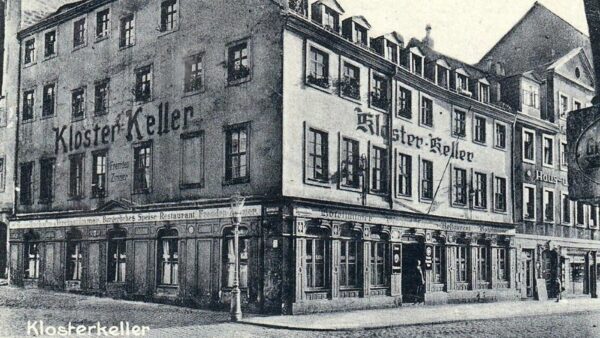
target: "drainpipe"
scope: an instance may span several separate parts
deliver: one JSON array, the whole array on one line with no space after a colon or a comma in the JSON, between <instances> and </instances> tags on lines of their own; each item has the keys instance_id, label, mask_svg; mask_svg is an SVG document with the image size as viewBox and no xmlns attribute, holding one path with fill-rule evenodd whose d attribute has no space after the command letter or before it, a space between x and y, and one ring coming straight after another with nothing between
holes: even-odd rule
<instances>
[{"instance_id":1,"label":"drainpipe","mask_svg":"<svg viewBox=\"0 0 600 338\"><path fill-rule=\"evenodd\" d=\"M19 175L18 168L19 168L18 161L19 138L20 120L20 109L21 105L20 101L21 95L21 66L22 54L21 41L19 38L18 47L19 45L19 50L17 62L18 71L17 80L17 90L15 94L17 97L15 111L15 131L14 164L14 170L13 174L14 184L14 198L13 217L15 217L17 212L18 200L19 194L16 187L20 188L18 180Z\"/></svg>"}]
</instances>

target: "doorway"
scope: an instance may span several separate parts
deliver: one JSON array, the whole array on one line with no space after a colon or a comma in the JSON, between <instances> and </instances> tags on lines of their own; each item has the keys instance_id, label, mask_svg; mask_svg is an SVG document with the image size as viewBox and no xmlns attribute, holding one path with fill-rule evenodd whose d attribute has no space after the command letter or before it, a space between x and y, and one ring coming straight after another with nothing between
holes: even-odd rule
<instances>
[{"instance_id":1,"label":"doorway","mask_svg":"<svg viewBox=\"0 0 600 338\"><path fill-rule=\"evenodd\" d=\"M523 265L524 265L523 269L524 273L524 289L525 293L523 296L527 298L534 298L534 280L535 276L534 271L534 250L528 249L523 250L524 256Z\"/></svg>"},{"instance_id":2,"label":"doorway","mask_svg":"<svg viewBox=\"0 0 600 338\"><path fill-rule=\"evenodd\" d=\"M425 269L423 265L424 261L424 246L420 243L408 243L402 245L402 288L403 302L408 303L415 303L423 301L424 291L426 290L419 290L420 280L417 261L419 261L421 265L421 270L423 274L423 278L425 278ZM422 285L423 289L426 285Z\"/></svg>"},{"instance_id":3,"label":"doorway","mask_svg":"<svg viewBox=\"0 0 600 338\"><path fill-rule=\"evenodd\" d=\"M557 288L558 266L558 262L557 258L558 256L556 252L552 250L545 250L542 254L542 277L545 279L548 298L553 298L557 297L558 292Z\"/></svg>"}]
</instances>

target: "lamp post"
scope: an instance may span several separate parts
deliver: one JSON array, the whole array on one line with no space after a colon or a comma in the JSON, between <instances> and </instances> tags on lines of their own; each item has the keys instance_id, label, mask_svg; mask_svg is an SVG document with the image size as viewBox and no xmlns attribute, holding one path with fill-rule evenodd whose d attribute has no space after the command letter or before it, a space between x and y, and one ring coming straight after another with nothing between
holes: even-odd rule
<instances>
[{"instance_id":1,"label":"lamp post","mask_svg":"<svg viewBox=\"0 0 600 338\"><path fill-rule=\"evenodd\" d=\"M234 268L234 276L233 287L231 293L231 307L230 312L231 320L235 322L240 321L242 318L241 301L239 285L239 227L242 217L242 212L245 200L245 198L238 192L231 196L230 202L232 215L234 226L234 251L235 255Z\"/></svg>"}]
</instances>

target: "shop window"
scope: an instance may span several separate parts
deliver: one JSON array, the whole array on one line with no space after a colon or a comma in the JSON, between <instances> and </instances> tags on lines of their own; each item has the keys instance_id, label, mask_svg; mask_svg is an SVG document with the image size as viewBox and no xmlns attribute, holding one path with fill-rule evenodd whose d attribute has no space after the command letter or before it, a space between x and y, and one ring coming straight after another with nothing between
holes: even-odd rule
<instances>
[{"instance_id":1,"label":"shop window","mask_svg":"<svg viewBox=\"0 0 600 338\"><path fill-rule=\"evenodd\" d=\"M158 234L157 252L158 264L158 284L162 286L178 286L178 265L179 261L178 246L178 233L176 229L161 229Z\"/></svg>"},{"instance_id":2,"label":"shop window","mask_svg":"<svg viewBox=\"0 0 600 338\"><path fill-rule=\"evenodd\" d=\"M249 124L242 124L228 127L227 126L226 136L225 180L234 183L239 183L246 182L249 178L249 156L248 156L250 141L249 132L250 128Z\"/></svg>"},{"instance_id":3,"label":"shop window","mask_svg":"<svg viewBox=\"0 0 600 338\"><path fill-rule=\"evenodd\" d=\"M387 269L389 258L389 244L385 241L376 241L371 242L370 264L371 276L370 280L372 286L388 286ZM371 235L377 239L376 235Z\"/></svg>"},{"instance_id":4,"label":"shop window","mask_svg":"<svg viewBox=\"0 0 600 338\"><path fill-rule=\"evenodd\" d=\"M235 271L235 252L234 235L232 229L229 229L225 234L223 241L223 251L222 255L223 267L223 286L229 288L234 287ZM249 238L241 236L238 240L239 250L238 249L239 269L239 281L238 288L248 288L249 268L249 246L250 242ZM247 232L240 229L240 233Z\"/></svg>"},{"instance_id":5,"label":"shop window","mask_svg":"<svg viewBox=\"0 0 600 338\"><path fill-rule=\"evenodd\" d=\"M108 265L107 278L108 282L119 283L125 283L127 254L126 245L126 232L123 230L114 230L109 232L108 241Z\"/></svg>"},{"instance_id":6,"label":"shop window","mask_svg":"<svg viewBox=\"0 0 600 338\"><path fill-rule=\"evenodd\" d=\"M486 119L482 117L476 116L474 118L475 127L474 125L474 141L480 143L485 144L486 142Z\"/></svg>"},{"instance_id":7,"label":"shop window","mask_svg":"<svg viewBox=\"0 0 600 338\"><path fill-rule=\"evenodd\" d=\"M34 40L33 38L26 41L25 40L24 53L24 57L23 55L24 63L25 65L30 64L35 62L35 38Z\"/></svg>"},{"instance_id":8,"label":"shop window","mask_svg":"<svg viewBox=\"0 0 600 338\"><path fill-rule=\"evenodd\" d=\"M72 117L74 120L81 119L85 116L85 87L81 87L76 89L72 91L72 98L71 102L72 112Z\"/></svg>"},{"instance_id":9,"label":"shop window","mask_svg":"<svg viewBox=\"0 0 600 338\"><path fill-rule=\"evenodd\" d=\"M307 281L307 287L310 289L326 288L329 284L329 270L328 266L329 260L329 242L325 235L324 231L320 229L310 229L308 235L312 237L306 238L305 255L305 261Z\"/></svg>"},{"instance_id":10,"label":"shop window","mask_svg":"<svg viewBox=\"0 0 600 338\"><path fill-rule=\"evenodd\" d=\"M570 224L571 222L571 203L567 194L562 194L561 209L562 219L562 223L566 224Z\"/></svg>"},{"instance_id":11,"label":"shop window","mask_svg":"<svg viewBox=\"0 0 600 338\"><path fill-rule=\"evenodd\" d=\"M445 282L444 278L445 266L445 247L441 245L434 245L432 253L432 272L431 276L432 276L433 283L441 284Z\"/></svg>"},{"instance_id":12,"label":"shop window","mask_svg":"<svg viewBox=\"0 0 600 338\"><path fill-rule=\"evenodd\" d=\"M359 142L348 138L343 138L342 153L342 174L341 183L342 185L354 188L358 188L360 183L359 173L360 167Z\"/></svg>"},{"instance_id":13,"label":"shop window","mask_svg":"<svg viewBox=\"0 0 600 338\"><path fill-rule=\"evenodd\" d=\"M328 171L328 137L327 133L310 128L307 130L307 154L306 158L307 162L307 170L306 174L308 179L322 182L326 182L329 180Z\"/></svg>"},{"instance_id":14,"label":"shop window","mask_svg":"<svg viewBox=\"0 0 600 338\"><path fill-rule=\"evenodd\" d=\"M67 234L67 274L66 279L70 281L81 281L83 266L82 248L81 235L78 231L72 231Z\"/></svg>"},{"instance_id":15,"label":"shop window","mask_svg":"<svg viewBox=\"0 0 600 338\"><path fill-rule=\"evenodd\" d=\"M152 94L152 81L153 83L152 74L152 66L150 65L135 70L136 79L135 90L135 102L146 102L151 100Z\"/></svg>"},{"instance_id":16,"label":"shop window","mask_svg":"<svg viewBox=\"0 0 600 338\"><path fill-rule=\"evenodd\" d=\"M422 97L421 102L421 123L422 125L432 127L433 125L433 104L432 100L424 97Z\"/></svg>"},{"instance_id":17,"label":"shop window","mask_svg":"<svg viewBox=\"0 0 600 338\"><path fill-rule=\"evenodd\" d=\"M21 205L30 205L33 203L32 186L33 166L33 162L27 162L20 165L20 187L19 201Z\"/></svg>"},{"instance_id":18,"label":"shop window","mask_svg":"<svg viewBox=\"0 0 600 338\"><path fill-rule=\"evenodd\" d=\"M46 33L45 34L45 39L44 37L45 43L44 56L46 57L50 57L56 54L56 32L57 31L53 30Z\"/></svg>"},{"instance_id":19,"label":"shop window","mask_svg":"<svg viewBox=\"0 0 600 338\"><path fill-rule=\"evenodd\" d=\"M309 58L309 68L307 78L307 82L314 85L324 88L330 88L329 69L329 54L319 49L314 47L310 47Z\"/></svg>"},{"instance_id":20,"label":"shop window","mask_svg":"<svg viewBox=\"0 0 600 338\"><path fill-rule=\"evenodd\" d=\"M43 86L43 92L42 113L42 117L46 117L53 116L55 112L56 95L55 90L56 87L54 83Z\"/></svg>"},{"instance_id":21,"label":"shop window","mask_svg":"<svg viewBox=\"0 0 600 338\"><path fill-rule=\"evenodd\" d=\"M495 137L496 135L495 142L495 146L500 149L506 149L506 136L507 138L506 131L506 125L498 123L496 123L495 126Z\"/></svg>"},{"instance_id":22,"label":"shop window","mask_svg":"<svg viewBox=\"0 0 600 338\"><path fill-rule=\"evenodd\" d=\"M399 153L397 159L397 189L397 194L400 196L407 196L407 197L412 195L412 158L411 156Z\"/></svg>"},{"instance_id":23,"label":"shop window","mask_svg":"<svg viewBox=\"0 0 600 338\"><path fill-rule=\"evenodd\" d=\"M194 132L192 133L181 134L181 163L182 168L181 179L181 184L182 188L201 188L204 184L204 136L202 132Z\"/></svg>"},{"instance_id":24,"label":"shop window","mask_svg":"<svg viewBox=\"0 0 600 338\"><path fill-rule=\"evenodd\" d=\"M343 78L340 84L341 90L342 95L353 99L360 100L360 70L358 67L351 64L347 62L344 62L344 69Z\"/></svg>"},{"instance_id":25,"label":"shop window","mask_svg":"<svg viewBox=\"0 0 600 338\"><path fill-rule=\"evenodd\" d=\"M249 42L245 41L236 44L228 48L228 79L229 83L238 83L250 79L250 75Z\"/></svg>"},{"instance_id":26,"label":"shop window","mask_svg":"<svg viewBox=\"0 0 600 338\"><path fill-rule=\"evenodd\" d=\"M467 189L466 170L458 168L454 168L453 182L454 194L453 203L459 205L466 205L467 201Z\"/></svg>"},{"instance_id":27,"label":"shop window","mask_svg":"<svg viewBox=\"0 0 600 338\"><path fill-rule=\"evenodd\" d=\"M135 44L135 25L134 14L130 14L120 19L120 32L119 47L123 48L131 46Z\"/></svg>"},{"instance_id":28,"label":"shop window","mask_svg":"<svg viewBox=\"0 0 600 338\"><path fill-rule=\"evenodd\" d=\"M110 80L106 79L95 84L94 93L94 111L95 115L103 115L108 113L109 103L109 88Z\"/></svg>"},{"instance_id":29,"label":"shop window","mask_svg":"<svg viewBox=\"0 0 600 338\"><path fill-rule=\"evenodd\" d=\"M152 187L152 141L147 141L142 143L141 143L134 146L134 185L133 189L135 193L148 193Z\"/></svg>"},{"instance_id":30,"label":"shop window","mask_svg":"<svg viewBox=\"0 0 600 338\"><path fill-rule=\"evenodd\" d=\"M454 121L453 136L461 137L465 137L466 135L466 112L459 110L455 110L454 113Z\"/></svg>"},{"instance_id":31,"label":"shop window","mask_svg":"<svg viewBox=\"0 0 600 338\"><path fill-rule=\"evenodd\" d=\"M54 158L40 160L40 203L49 203L53 200L54 192L55 161Z\"/></svg>"},{"instance_id":32,"label":"shop window","mask_svg":"<svg viewBox=\"0 0 600 338\"><path fill-rule=\"evenodd\" d=\"M535 135L533 131L523 130L523 160L527 162L535 162L535 138L534 140Z\"/></svg>"},{"instance_id":33,"label":"shop window","mask_svg":"<svg viewBox=\"0 0 600 338\"><path fill-rule=\"evenodd\" d=\"M388 90L388 83L387 79L383 77L378 75L374 75L372 81L372 86L370 94L370 106L381 109L387 111L389 107Z\"/></svg>"},{"instance_id":34,"label":"shop window","mask_svg":"<svg viewBox=\"0 0 600 338\"><path fill-rule=\"evenodd\" d=\"M523 218L529 220L535 220L535 186L523 186Z\"/></svg>"},{"instance_id":35,"label":"shop window","mask_svg":"<svg viewBox=\"0 0 600 338\"><path fill-rule=\"evenodd\" d=\"M485 283L489 282L490 258L490 248L486 245L488 244L481 242L477 248L477 280L481 283Z\"/></svg>"},{"instance_id":36,"label":"shop window","mask_svg":"<svg viewBox=\"0 0 600 338\"><path fill-rule=\"evenodd\" d=\"M475 172L474 175L473 181L474 188L473 186L474 192L474 207L483 209L487 208L487 174Z\"/></svg>"},{"instance_id":37,"label":"shop window","mask_svg":"<svg viewBox=\"0 0 600 338\"><path fill-rule=\"evenodd\" d=\"M494 196L494 207L496 211L506 211L507 201L507 197L506 179L501 177L495 177Z\"/></svg>"},{"instance_id":38,"label":"shop window","mask_svg":"<svg viewBox=\"0 0 600 338\"><path fill-rule=\"evenodd\" d=\"M84 160L84 154L78 154L69 156L70 165L69 188L69 198L79 198L83 197L83 182Z\"/></svg>"},{"instance_id":39,"label":"shop window","mask_svg":"<svg viewBox=\"0 0 600 338\"><path fill-rule=\"evenodd\" d=\"M24 277L27 279L35 279L39 278L40 258L39 248L39 244L40 243L36 242L37 238L34 234L30 232L25 235L25 239L24 246L25 250L24 271Z\"/></svg>"},{"instance_id":40,"label":"shop window","mask_svg":"<svg viewBox=\"0 0 600 338\"><path fill-rule=\"evenodd\" d=\"M203 87L204 83L204 74L203 59L201 54L197 54L187 58L185 61L185 63L184 91L187 93L200 91Z\"/></svg>"},{"instance_id":41,"label":"shop window","mask_svg":"<svg viewBox=\"0 0 600 338\"><path fill-rule=\"evenodd\" d=\"M377 147L373 147L373 155L371 169L371 190L376 193L383 193L387 191L387 153L385 149Z\"/></svg>"},{"instance_id":42,"label":"shop window","mask_svg":"<svg viewBox=\"0 0 600 338\"><path fill-rule=\"evenodd\" d=\"M161 3L161 13L160 30L163 32L172 30L177 29L178 25L178 4L177 0L168 0Z\"/></svg>"},{"instance_id":43,"label":"shop window","mask_svg":"<svg viewBox=\"0 0 600 338\"><path fill-rule=\"evenodd\" d=\"M410 119L412 118L412 91L408 89L403 87L399 87L398 98L398 116Z\"/></svg>"},{"instance_id":44,"label":"shop window","mask_svg":"<svg viewBox=\"0 0 600 338\"><path fill-rule=\"evenodd\" d=\"M460 245L456 247L455 272L456 270L456 282L463 283L467 283L468 271L468 247L464 245Z\"/></svg>"},{"instance_id":45,"label":"shop window","mask_svg":"<svg viewBox=\"0 0 600 338\"><path fill-rule=\"evenodd\" d=\"M552 137L544 135L543 138L543 164L546 166L553 166L554 153L553 150L554 141Z\"/></svg>"},{"instance_id":46,"label":"shop window","mask_svg":"<svg viewBox=\"0 0 600 338\"><path fill-rule=\"evenodd\" d=\"M497 248L497 279L500 281L508 281L509 279L509 261L507 253L509 251L505 248Z\"/></svg>"},{"instance_id":47,"label":"shop window","mask_svg":"<svg viewBox=\"0 0 600 338\"><path fill-rule=\"evenodd\" d=\"M360 264L362 256L362 243L360 240L360 233L354 231L350 231L350 229L346 229L342 231L342 238L340 244L340 287L345 288L352 288L359 287L360 283L361 264Z\"/></svg>"},{"instance_id":48,"label":"shop window","mask_svg":"<svg viewBox=\"0 0 600 338\"><path fill-rule=\"evenodd\" d=\"M106 196L107 190L107 164L108 166L107 157L108 150L101 150L93 153L92 182L92 196L95 198L102 198Z\"/></svg>"},{"instance_id":49,"label":"shop window","mask_svg":"<svg viewBox=\"0 0 600 338\"><path fill-rule=\"evenodd\" d=\"M421 160L421 198L429 200L433 199L433 162L428 160Z\"/></svg>"},{"instance_id":50,"label":"shop window","mask_svg":"<svg viewBox=\"0 0 600 338\"><path fill-rule=\"evenodd\" d=\"M34 90L28 90L23 93L23 104L22 119L23 121L32 120L34 116Z\"/></svg>"},{"instance_id":51,"label":"shop window","mask_svg":"<svg viewBox=\"0 0 600 338\"><path fill-rule=\"evenodd\" d=\"M73 48L76 48L85 45L86 41L86 19L84 18L80 18L82 19L76 20L73 24Z\"/></svg>"},{"instance_id":52,"label":"shop window","mask_svg":"<svg viewBox=\"0 0 600 338\"><path fill-rule=\"evenodd\" d=\"M108 36L110 32L110 11L108 8L98 12L96 15L96 39L100 39L104 38Z\"/></svg>"}]
</instances>

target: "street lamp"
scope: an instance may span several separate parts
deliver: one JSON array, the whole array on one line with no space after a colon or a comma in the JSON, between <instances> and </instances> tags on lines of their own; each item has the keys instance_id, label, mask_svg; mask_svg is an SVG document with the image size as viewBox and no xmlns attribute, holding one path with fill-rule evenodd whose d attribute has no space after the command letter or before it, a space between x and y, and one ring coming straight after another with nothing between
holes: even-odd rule
<instances>
[{"instance_id":1,"label":"street lamp","mask_svg":"<svg viewBox=\"0 0 600 338\"><path fill-rule=\"evenodd\" d=\"M241 304L239 284L239 227L242 217L242 212L245 200L245 199L238 191L230 198L231 211L234 224L234 251L235 255L234 268L234 276L233 287L231 293L231 307L230 312L231 320L235 322L241 320L242 318Z\"/></svg>"}]
</instances>

